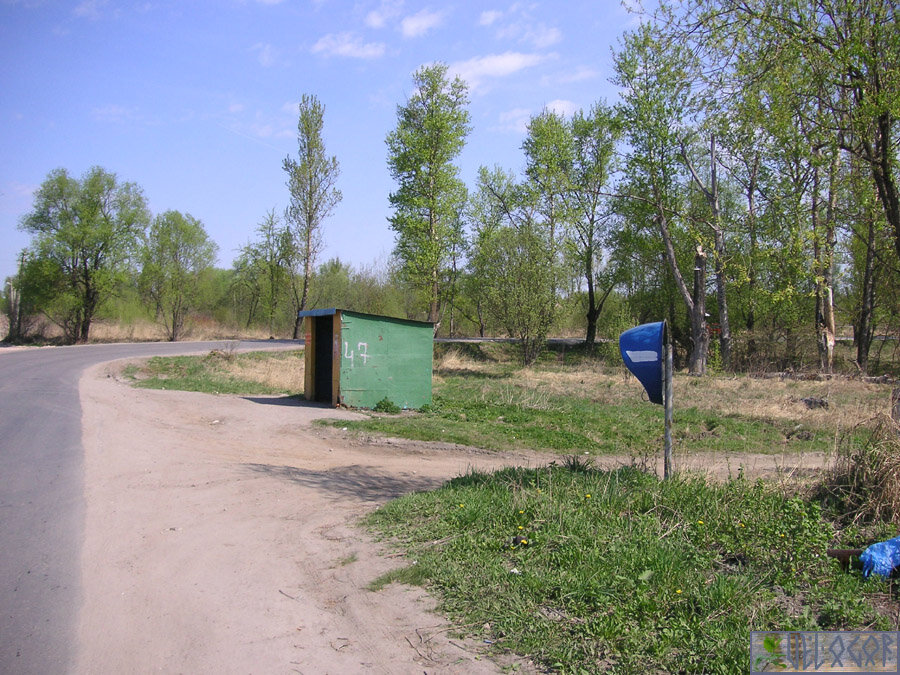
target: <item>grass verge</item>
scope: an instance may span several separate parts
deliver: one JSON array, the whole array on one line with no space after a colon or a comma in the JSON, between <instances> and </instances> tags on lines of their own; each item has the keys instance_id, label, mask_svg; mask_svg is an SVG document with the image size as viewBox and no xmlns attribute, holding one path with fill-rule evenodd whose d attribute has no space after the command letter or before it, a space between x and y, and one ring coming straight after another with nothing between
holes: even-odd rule
<instances>
[{"instance_id":1,"label":"grass verge","mask_svg":"<svg viewBox=\"0 0 900 675\"><path fill-rule=\"evenodd\" d=\"M131 364L125 368L123 375L131 380L136 387L190 391L217 394L271 395L280 394L298 395L303 393L304 369L303 350L234 353L224 350L215 350L203 356L154 357L141 364Z\"/></svg>"},{"instance_id":2,"label":"grass verge","mask_svg":"<svg viewBox=\"0 0 900 675\"><path fill-rule=\"evenodd\" d=\"M732 673L749 671L749 630L895 629L896 610L886 581L863 581L857 573L845 573L824 552L830 543L840 543L840 535L815 502L783 495L766 485L738 479L724 484L709 484L695 476L662 481L630 467L603 473L576 461L539 469L506 469L493 474L473 473L451 481L435 492L410 495L387 504L367 518L369 526L395 540L417 561L406 571L378 581L376 588L392 580L423 582L440 596L442 608L460 626L503 649L525 655L564 674L608 671L623 673L664 672Z\"/></svg>"},{"instance_id":3,"label":"grass verge","mask_svg":"<svg viewBox=\"0 0 900 675\"><path fill-rule=\"evenodd\" d=\"M466 352L440 351L434 367L433 404L419 414L339 423L349 429L426 441L442 441L489 449L522 449L641 456L649 449L662 446L663 407L648 404L636 379L624 376L623 366L609 367L596 358L585 358L572 362L545 361L529 369L516 368L496 344L485 354L477 355L469 345ZM833 451L840 443L848 443L847 430L889 399L882 386L851 382L785 381L716 376L697 378L679 376L675 382L675 422L673 431L676 447L695 452L804 453ZM813 398L828 401L828 408L809 409L802 399Z\"/></svg>"}]
</instances>

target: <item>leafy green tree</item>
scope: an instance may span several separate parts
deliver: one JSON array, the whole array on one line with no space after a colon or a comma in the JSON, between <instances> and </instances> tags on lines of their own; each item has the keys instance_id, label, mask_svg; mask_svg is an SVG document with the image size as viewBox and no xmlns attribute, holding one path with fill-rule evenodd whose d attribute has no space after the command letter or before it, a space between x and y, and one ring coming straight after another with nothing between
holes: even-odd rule
<instances>
[{"instance_id":1,"label":"leafy green tree","mask_svg":"<svg viewBox=\"0 0 900 675\"><path fill-rule=\"evenodd\" d=\"M92 321L99 306L113 291L120 276L134 255L150 217L142 191L134 183L120 183L115 175L95 166L79 180L70 176L64 168L52 171L35 194L33 209L22 221L21 228L33 235L22 270L22 282L31 287L25 292L38 300L37 307L62 328L68 342L88 341Z\"/></svg>"},{"instance_id":2,"label":"leafy green tree","mask_svg":"<svg viewBox=\"0 0 900 675\"><path fill-rule=\"evenodd\" d=\"M745 190L755 183L758 193L748 193L753 242L762 256L751 258L744 290L755 289L749 300L751 325L768 300L781 305L793 295L787 288L796 281L774 269L770 288L761 283L766 258L783 258L788 270L806 266L801 286L796 286L791 303L813 316L821 368L830 370L839 318L834 300L843 226L860 235L868 227L845 222L838 207L851 173L867 172L870 188L892 234L895 257L900 257L900 164L897 151L900 146L900 28L895 0L695 0L672 2L663 1L656 17L670 34L704 62L705 89L717 100L722 119L719 132L724 139L744 136L733 149L742 159ZM767 247L765 229L773 233L770 243L785 236L777 233L774 219L764 222L763 203L773 215L793 211L786 222L796 243L787 248L797 256L784 260L784 254ZM788 314L777 311L773 304L771 317L786 330L783 343L791 347L798 323L786 328ZM789 184L774 178L788 168ZM859 167L851 172L845 168L850 162ZM873 277L856 277L861 283ZM763 133L744 133L751 128Z\"/></svg>"},{"instance_id":3,"label":"leafy green tree","mask_svg":"<svg viewBox=\"0 0 900 675\"><path fill-rule=\"evenodd\" d=\"M296 315L293 332L293 339L299 338L300 321L299 312L306 309L314 266L322 244L322 224L342 199L342 193L336 186L341 171L336 156L327 157L322 136L324 113L324 107L314 95L303 94L299 107L298 134L298 159L288 157L283 160L283 168L288 176L287 185L291 195L290 204L285 213L285 219L295 237L295 246L302 272L302 282L298 290L295 276L291 279L292 299Z\"/></svg>"},{"instance_id":4,"label":"leafy green tree","mask_svg":"<svg viewBox=\"0 0 900 675\"><path fill-rule=\"evenodd\" d=\"M522 145L526 160L525 173L527 180L524 187L532 192L538 220L533 225L545 227L548 246L546 253L552 291L555 297L563 283L564 269L561 258L562 244L567 238L573 215L570 198L572 188L574 157L574 140L571 127L562 115L550 110L544 110L529 121L526 137Z\"/></svg>"},{"instance_id":5,"label":"leafy green tree","mask_svg":"<svg viewBox=\"0 0 900 675\"><path fill-rule=\"evenodd\" d=\"M352 292L352 266L342 261L338 258L331 258L319 266L316 272L316 283L312 295L316 306L323 307L339 307L347 309L360 309L349 305Z\"/></svg>"},{"instance_id":6,"label":"leafy green tree","mask_svg":"<svg viewBox=\"0 0 900 675\"><path fill-rule=\"evenodd\" d=\"M586 114L582 111L577 112L571 122L573 145L573 156L570 186L573 230L572 243L573 258L587 286L587 322L585 343L590 347L594 345L599 317L605 302L619 279L614 265L601 266L604 248L609 238L609 227L613 217L607 195L616 145L622 134L621 126L613 109L598 103Z\"/></svg>"},{"instance_id":7,"label":"leafy green tree","mask_svg":"<svg viewBox=\"0 0 900 675\"><path fill-rule=\"evenodd\" d=\"M628 198L643 203L647 221L656 225L670 272L690 318L690 348L688 367L691 374L705 374L709 340L706 316L706 282L707 256L703 240L684 218L684 171L680 160L681 144L686 134L685 123L695 105L691 88L693 64L690 52L647 23L624 38L622 48L614 57L616 76L615 81L623 90L620 112L627 131L629 149L624 168ZM690 238L693 247L692 284L686 280L681 270L677 248L681 237Z\"/></svg>"},{"instance_id":8,"label":"leafy green tree","mask_svg":"<svg viewBox=\"0 0 900 675\"><path fill-rule=\"evenodd\" d=\"M900 18L895 0L741 0L695 0L684 10L681 24L721 73L735 73L738 77L728 85L737 90L786 62L795 62L803 77L790 88L789 95L825 113L807 117L804 121L821 136L832 136L839 147L858 159L867 168L886 219L893 232L895 250L900 257L900 165L897 160L900 108Z\"/></svg>"},{"instance_id":9,"label":"leafy green tree","mask_svg":"<svg viewBox=\"0 0 900 675\"><path fill-rule=\"evenodd\" d=\"M400 262L402 277L425 296L429 320L439 326L446 294L441 282L451 264L452 252L458 248L464 237L461 214L465 204L466 190L454 161L461 151L470 132L467 87L459 77L448 81L448 67L441 63L419 68L413 76L414 92L403 106L397 106L397 127L387 135L389 171L399 186L389 197L393 212L389 222L396 235L395 255Z\"/></svg>"},{"instance_id":10,"label":"leafy green tree","mask_svg":"<svg viewBox=\"0 0 900 675\"><path fill-rule=\"evenodd\" d=\"M467 203L466 219L472 233L470 251L467 263L467 271L462 284L463 295L471 306L470 320L477 328L479 335L483 337L498 326L490 315L485 301L487 270L493 263L483 242L504 224L506 210L511 194L515 189L515 176L497 166L490 170L482 166L479 171L476 187Z\"/></svg>"},{"instance_id":11,"label":"leafy green tree","mask_svg":"<svg viewBox=\"0 0 900 675\"><path fill-rule=\"evenodd\" d=\"M268 212L256 229L257 239L244 247L235 262L235 273L234 282L237 289L244 295L247 309L247 326L250 326L257 311L261 310L264 314L269 335L274 337L277 317L287 293L291 279L292 269L291 262L296 256L294 239L290 230L273 211Z\"/></svg>"},{"instance_id":12,"label":"leafy green tree","mask_svg":"<svg viewBox=\"0 0 900 675\"><path fill-rule=\"evenodd\" d=\"M483 256L490 256L495 263L486 268L486 301L490 311L502 325L506 326L508 333L519 339L523 366L528 366L536 360L544 346L555 314L554 307L556 300L551 288L552 272L546 262L546 253L548 242L546 231L531 221L520 227L506 225L493 232L481 242Z\"/></svg>"},{"instance_id":13,"label":"leafy green tree","mask_svg":"<svg viewBox=\"0 0 900 675\"><path fill-rule=\"evenodd\" d=\"M144 295L154 303L157 318L162 321L168 340L175 341L182 337L186 317L196 306L200 296L202 275L210 270L215 261L218 248L209 238L201 221L188 214L184 215L177 211L167 211L154 219L141 252L141 266L140 287Z\"/></svg>"},{"instance_id":14,"label":"leafy green tree","mask_svg":"<svg viewBox=\"0 0 900 675\"><path fill-rule=\"evenodd\" d=\"M471 217L475 232L472 254L469 262L471 276L478 279L477 291L482 300L486 323L503 327L508 335L519 339L523 365L529 365L535 361L543 348L556 314L555 276L554 267L548 264L549 229L538 222L535 216L536 208L533 191L516 183L513 175L499 168L492 170L481 167Z\"/></svg>"}]
</instances>

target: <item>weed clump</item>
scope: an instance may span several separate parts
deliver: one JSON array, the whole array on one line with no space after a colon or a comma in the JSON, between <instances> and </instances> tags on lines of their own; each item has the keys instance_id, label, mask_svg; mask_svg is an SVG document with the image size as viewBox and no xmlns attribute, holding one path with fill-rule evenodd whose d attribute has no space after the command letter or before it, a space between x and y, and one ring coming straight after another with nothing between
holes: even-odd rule
<instances>
[{"instance_id":1,"label":"weed clump","mask_svg":"<svg viewBox=\"0 0 900 675\"><path fill-rule=\"evenodd\" d=\"M847 435L857 439L855 443L845 442L820 484L815 487L814 494L836 518L847 524L886 523L900 525L900 438L898 425L886 415L880 415L859 425L856 430L864 433Z\"/></svg>"},{"instance_id":2,"label":"weed clump","mask_svg":"<svg viewBox=\"0 0 900 675\"><path fill-rule=\"evenodd\" d=\"M373 408L375 412L391 414L397 414L401 412L401 408L391 401L388 397L385 397L377 402Z\"/></svg>"}]
</instances>

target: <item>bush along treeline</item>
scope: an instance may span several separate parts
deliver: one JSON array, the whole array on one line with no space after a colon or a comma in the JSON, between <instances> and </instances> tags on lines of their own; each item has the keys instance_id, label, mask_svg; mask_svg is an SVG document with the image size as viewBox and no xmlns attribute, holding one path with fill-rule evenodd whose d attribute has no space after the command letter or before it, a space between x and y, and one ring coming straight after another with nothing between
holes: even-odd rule
<instances>
[{"instance_id":1,"label":"bush along treeline","mask_svg":"<svg viewBox=\"0 0 900 675\"><path fill-rule=\"evenodd\" d=\"M615 48L611 79L621 90L617 103L598 102L569 116L549 107L530 118L522 145L523 171L483 165L470 186L461 179L457 160L472 130L467 85L441 62L421 67L413 76L412 95L398 107L396 125L386 136L387 166L397 188L387 196L395 245L392 259L379 267L352 268L339 260L320 261L324 225L342 196L337 187L341 167L322 142L324 108L315 96L303 95L299 108L297 156L284 158L289 207L265 214L230 271L211 268L215 252L199 221L174 211L150 220L140 189L99 168L76 180L60 169L49 174L21 226L34 236L4 294L12 338L26 336L34 316L52 319L70 341L87 340L93 318L129 301L144 306L176 340L191 317L298 338L297 310L328 305L432 321L438 334L518 337L523 364L533 363L549 335L583 336L588 348L636 323L667 319L676 346L676 364L700 375L709 368L730 370L845 369L869 374L891 368L900 334L900 185L898 151L900 132L900 34L895 5L887 0L864 2L666 0Z\"/></svg>"}]
</instances>

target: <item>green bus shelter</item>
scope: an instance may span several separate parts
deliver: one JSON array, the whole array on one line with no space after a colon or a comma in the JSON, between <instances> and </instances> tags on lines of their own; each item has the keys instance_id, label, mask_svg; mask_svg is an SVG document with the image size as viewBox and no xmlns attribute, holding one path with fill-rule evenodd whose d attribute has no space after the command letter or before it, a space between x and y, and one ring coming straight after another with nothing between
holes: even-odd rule
<instances>
[{"instance_id":1,"label":"green bus shelter","mask_svg":"<svg viewBox=\"0 0 900 675\"><path fill-rule=\"evenodd\" d=\"M309 400L360 408L372 408L385 397L403 409L417 409L432 402L433 324L332 308L299 312L299 316L305 319L305 398Z\"/></svg>"}]
</instances>

